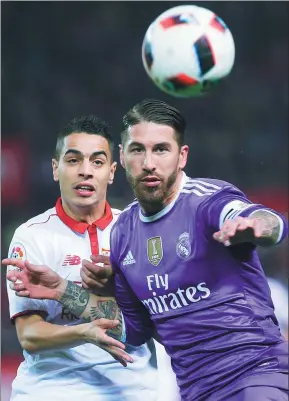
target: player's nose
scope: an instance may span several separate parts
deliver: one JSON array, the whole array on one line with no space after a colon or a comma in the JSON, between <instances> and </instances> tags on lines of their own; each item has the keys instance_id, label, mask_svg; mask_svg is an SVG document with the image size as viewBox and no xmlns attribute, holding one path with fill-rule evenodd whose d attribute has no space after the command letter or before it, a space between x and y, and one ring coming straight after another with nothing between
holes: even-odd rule
<instances>
[{"instance_id":1,"label":"player's nose","mask_svg":"<svg viewBox=\"0 0 289 401\"><path fill-rule=\"evenodd\" d=\"M153 156L149 153L146 153L143 163L143 169L147 171L153 171L157 168L156 167Z\"/></svg>"},{"instance_id":2,"label":"player's nose","mask_svg":"<svg viewBox=\"0 0 289 401\"><path fill-rule=\"evenodd\" d=\"M84 177L92 177L93 175L93 169L91 164L89 160L84 160L82 161L84 162L80 163L78 172L79 176Z\"/></svg>"}]
</instances>

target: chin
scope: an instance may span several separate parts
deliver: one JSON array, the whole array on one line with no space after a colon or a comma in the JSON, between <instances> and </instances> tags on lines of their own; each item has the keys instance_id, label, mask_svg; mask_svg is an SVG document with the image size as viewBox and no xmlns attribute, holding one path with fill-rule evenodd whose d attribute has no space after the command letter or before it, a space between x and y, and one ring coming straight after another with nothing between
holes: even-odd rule
<instances>
[{"instance_id":1,"label":"chin","mask_svg":"<svg viewBox=\"0 0 289 401\"><path fill-rule=\"evenodd\" d=\"M163 191L157 188L155 188L148 190L144 191L140 191L137 195L137 198L142 201L152 203L157 203L161 202L164 198L164 194Z\"/></svg>"},{"instance_id":2,"label":"chin","mask_svg":"<svg viewBox=\"0 0 289 401\"><path fill-rule=\"evenodd\" d=\"M90 197L84 198L86 197L79 197L77 198L75 203L79 206L89 206L95 204L96 202L95 198Z\"/></svg>"}]
</instances>

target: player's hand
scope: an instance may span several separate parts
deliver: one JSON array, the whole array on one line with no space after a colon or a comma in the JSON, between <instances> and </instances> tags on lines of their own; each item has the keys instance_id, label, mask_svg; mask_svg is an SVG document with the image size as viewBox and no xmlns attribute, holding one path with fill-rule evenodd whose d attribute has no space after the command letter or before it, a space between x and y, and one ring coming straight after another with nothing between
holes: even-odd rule
<instances>
[{"instance_id":1,"label":"player's hand","mask_svg":"<svg viewBox=\"0 0 289 401\"><path fill-rule=\"evenodd\" d=\"M86 289L90 289L94 291L97 295L108 296L114 296L114 276L109 257L102 255L92 255L91 258L92 262L85 259L82 262L82 266L80 274L82 279L82 287Z\"/></svg>"},{"instance_id":2,"label":"player's hand","mask_svg":"<svg viewBox=\"0 0 289 401\"><path fill-rule=\"evenodd\" d=\"M221 230L213 234L213 238L226 246L247 242L254 244L262 235L264 231L264 221L260 219L254 218L237 217L232 220L226 220L221 228Z\"/></svg>"},{"instance_id":3,"label":"player's hand","mask_svg":"<svg viewBox=\"0 0 289 401\"><path fill-rule=\"evenodd\" d=\"M11 269L7 271L7 278L11 283L10 288L16 292L16 295L23 297L27 297L37 299L49 299L58 300L59 295L66 286L67 285L66 280L62 279L57 273L48 267L43 265L34 265L29 262L14 258L8 258L1 261L4 265L16 267L18 269Z\"/></svg>"},{"instance_id":4,"label":"player's hand","mask_svg":"<svg viewBox=\"0 0 289 401\"><path fill-rule=\"evenodd\" d=\"M109 320L104 318L100 318L102 319L95 320L89 323L82 324L80 329L84 330L84 337L87 342L94 344L108 352L114 359L120 362L123 366L127 366L127 363L133 363L133 358L125 352L125 345L119 341L107 335L106 331L114 328L121 323L117 320Z\"/></svg>"}]
</instances>

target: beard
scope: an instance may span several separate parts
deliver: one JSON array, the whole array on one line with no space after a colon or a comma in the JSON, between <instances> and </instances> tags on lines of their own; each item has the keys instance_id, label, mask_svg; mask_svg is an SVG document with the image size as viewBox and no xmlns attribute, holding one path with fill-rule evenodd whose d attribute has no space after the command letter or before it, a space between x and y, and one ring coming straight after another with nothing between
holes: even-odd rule
<instances>
[{"instance_id":1,"label":"beard","mask_svg":"<svg viewBox=\"0 0 289 401\"><path fill-rule=\"evenodd\" d=\"M126 170L126 175L127 179L133 190L135 196L144 210L148 214L154 214L163 209L165 200L169 197L177 180L178 172L177 168L166 178L158 174L150 173L145 173L138 176L134 177ZM155 175L159 178L160 182L159 186L153 187L148 187L143 184L142 180L149 175Z\"/></svg>"}]
</instances>

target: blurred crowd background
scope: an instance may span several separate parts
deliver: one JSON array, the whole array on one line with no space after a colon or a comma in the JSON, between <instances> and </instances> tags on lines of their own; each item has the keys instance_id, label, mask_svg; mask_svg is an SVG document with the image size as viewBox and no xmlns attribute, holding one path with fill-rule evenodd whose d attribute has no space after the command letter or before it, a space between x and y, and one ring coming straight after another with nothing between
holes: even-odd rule
<instances>
[{"instance_id":1,"label":"blurred crowd background","mask_svg":"<svg viewBox=\"0 0 289 401\"><path fill-rule=\"evenodd\" d=\"M74 117L94 113L111 123L116 143L119 143L119 132L122 115L135 103L146 97L163 99L180 109L188 121L187 142L190 147L190 156L186 171L190 176L219 178L232 182L246 192L250 199L268 205L288 216L288 2L197 2L193 4L206 7L217 13L231 29L236 43L236 63L231 75L213 92L203 98L185 100L172 98L158 90L147 77L141 63L141 45L145 31L154 18L167 9L182 3L174 2L57 2L2 2L2 165L1 169L2 189L2 257L5 257L14 231L21 223L53 206L58 196L58 188L52 179L51 164L57 132ZM9 383L21 358L21 350L16 337L15 330L9 319L5 272L2 268L1 309L2 313L2 401L8 401ZM266 274L288 291L288 240L275 248L260 252ZM119 166L114 185L109 189L109 201L115 207L121 208L132 199L132 193L126 182L124 173Z\"/></svg>"}]
</instances>

